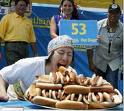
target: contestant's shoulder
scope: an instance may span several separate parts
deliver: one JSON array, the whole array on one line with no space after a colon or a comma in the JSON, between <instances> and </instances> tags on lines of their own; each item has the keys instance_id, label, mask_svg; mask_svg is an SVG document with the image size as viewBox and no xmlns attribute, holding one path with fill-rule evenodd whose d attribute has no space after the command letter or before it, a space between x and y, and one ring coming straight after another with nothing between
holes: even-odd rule
<instances>
[{"instance_id":1,"label":"contestant's shoulder","mask_svg":"<svg viewBox=\"0 0 124 111\"><path fill-rule=\"evenodd\" d=\"M19 63L28 63L26 64L30 63L28 64L35 63L45 61L47 58L47 56L42 56L38 57L34 57L24 58L19 60L14 64Z\"/></svg>"}]
</instances>

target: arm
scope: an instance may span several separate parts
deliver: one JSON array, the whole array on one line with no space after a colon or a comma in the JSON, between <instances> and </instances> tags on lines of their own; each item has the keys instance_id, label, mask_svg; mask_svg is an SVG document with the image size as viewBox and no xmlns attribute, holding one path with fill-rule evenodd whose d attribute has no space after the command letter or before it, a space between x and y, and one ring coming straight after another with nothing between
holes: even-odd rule
<instances>
[{"instance_id":1,"label":"arm","mask_svg":"<svg viewBox=\"0 0 124 111\"><path fill-rule=\"evenodd\" d=\"M0 94L0 101L8 101L9 97L8 98L7 94L8 83L6 83L4 79L3 79L1 75L0 76L0 91L1 89Z\"/></svg>"},{"instance_id":2,"label":"arm","mask_svg":"<svg viewBox=\"0 0 124 111\"><path fill-rule=\"evenodd\" d=\"M90 69L97 74L97 70L93 62L93 49L89 48L91 49L87 49L87 53L89 66Z\"/></svg>"},{"instance_id":3,"label":"arm","mask_svg":"<svg viewBox=\"0 0 124 111\"><path fill-rule=\"evenodd\" d=\"M38 56L37 48L36 47L36 43L31 43L30 42L33 53L34 56Z\"/></svg>"},{"instance_id":4,"label":"arm","mask_svg":"<svg viewBox=\"0 0 124 111\"><path fill-rule=\"evenodd\" d=\"M54 18L55 17L52 17L50 23L50 33L52 38L55 38L59 36L56 34L56 29L57 31L56 27L57 29L56 24Z\"/></svg>"},{"instance_id":5,"label":"arm","mask_svg":"<svg viewBox=\"0 0 124 111\"><path fill-rule=\"evenodd\" d=\"M30 25L31 25L31 30L29 34L29 38L30 36L29 41L29 42L31 46L33 54L33 56L38 56L38 54L36 44L36 39L35 32L34 31L32 21Z\"/></svg>"}]
</instances>

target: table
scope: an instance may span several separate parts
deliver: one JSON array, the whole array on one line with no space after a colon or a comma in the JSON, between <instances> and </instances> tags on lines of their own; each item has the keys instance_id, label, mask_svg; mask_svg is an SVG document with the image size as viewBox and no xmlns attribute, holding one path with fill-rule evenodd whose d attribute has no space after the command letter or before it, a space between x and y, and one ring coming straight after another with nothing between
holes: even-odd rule
<instances>
[{"instance_id":1,"label":"table","mask_svg":"<svg viewBox=\"0 0 124 111\"><path fill-rule=\"evenodd\" d=\"M15 101L1 102L0 103L0 111L36 111L49 110L49 111L53 109L51 109L42 107L43 106L40 106L33 104L30 102L26 101L14 100ZM110 109L102 109L102 110L103 111L112 111L110 110L117 111L123 111L123 104L120 104L120 105L114 108ZM96 111L96 110L91 110L90 111L92 111ZM5 110L8 108L10 110ZM88 109L84 111L89 111ZM98 111L102 111L100 110L98 110L97 111Z\"/></svg>"}]
</instances>

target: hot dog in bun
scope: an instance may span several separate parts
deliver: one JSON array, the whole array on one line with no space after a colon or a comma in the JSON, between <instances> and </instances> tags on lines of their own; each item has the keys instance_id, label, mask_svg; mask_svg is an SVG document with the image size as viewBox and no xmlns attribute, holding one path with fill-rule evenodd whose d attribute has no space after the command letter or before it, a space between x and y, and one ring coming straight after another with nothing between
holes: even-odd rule
<instances>
[{"instance_id":1,"label":"hot dog in bun","mask_svg":"<svg viewBox=\"0 0 124 111\"><path fill-rule=\"evenodd\" d=\"M88 109L88 105L81 102L74 101L66 100L62 100L64 101L60 101L56 103L56 108L65 109L79 110Z\"/></svg>"},{"instance_id":2,"label":"hot dog in bun","mask_svg":"<svg viewBox=\"0 0 124 111\"><path fill-rule=\"evenodd\" d=\"M55 107L56 102L60 101L58 100L53 99L40 96L35 96L32 101L34 103L39 105L50 106L51 107Z\"/></svg>"}]
</instances>

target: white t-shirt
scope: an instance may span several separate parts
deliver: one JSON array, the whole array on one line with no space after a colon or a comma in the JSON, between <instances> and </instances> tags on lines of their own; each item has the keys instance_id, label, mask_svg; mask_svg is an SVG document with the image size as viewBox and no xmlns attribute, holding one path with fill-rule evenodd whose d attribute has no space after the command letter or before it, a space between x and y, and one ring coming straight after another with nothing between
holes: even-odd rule
<instances>
[{"instance_id":1,"label":"white t-shirt","mask_svg":"<svg viewBox=\"0 0 124 111\"><path fill-rule=\"evenodd\" d=\"M22 59L16 62L16 63L9 66L5 67L4 68L0 70L0 74L7 83L10 84L17 83L15 82L20 81L22 90L24 93L27 89L35 79L37 75L44 75L45 73L45 61L47 58L47 56L43 56L45 57L37 57ZM10 91L9 88L8 90Z\"/></svg>"}]
</instances>

